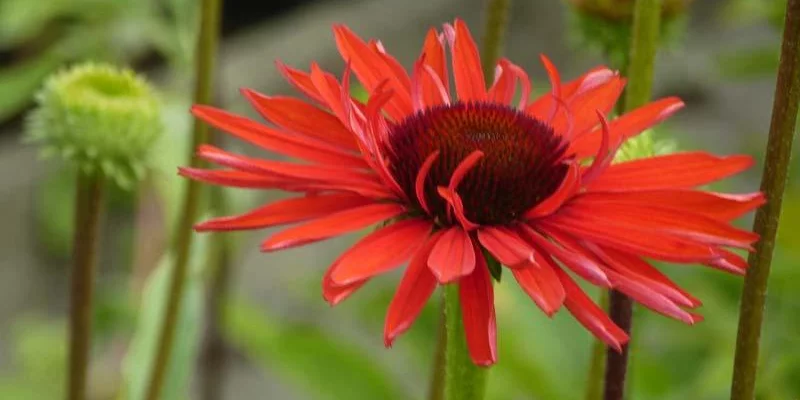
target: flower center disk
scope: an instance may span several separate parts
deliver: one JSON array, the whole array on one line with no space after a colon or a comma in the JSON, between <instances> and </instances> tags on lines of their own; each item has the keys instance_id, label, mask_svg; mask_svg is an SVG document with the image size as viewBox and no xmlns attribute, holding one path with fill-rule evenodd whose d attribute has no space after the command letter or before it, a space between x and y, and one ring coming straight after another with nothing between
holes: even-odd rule
<instances>
[{"instance_id":1,"label":"flower center disk","mask_svg":"<svg viewBox=\"0 0 800 400\"><path fill-rule=\"evenodd\" d=\"M463 202L465 215L469 220L482 225L502 225L515 221L528 210L551 195L566 176L567 166L562 162L567 144L550 126L511 107L492 103L457 103L449 105L429 108L408 117L390 129L387 156L390 162L390 171L408 197L422 210L416 195L415 185L417 174L427 157L435 151L440 152L425 181L424 190L431 217L442 225L451 225L455 221L448 216L447 205L437 191L437 187L447 187L456 168L465 158L478 149L485 154L467 173L456 189Z\"/></svg>"}]
</instances>

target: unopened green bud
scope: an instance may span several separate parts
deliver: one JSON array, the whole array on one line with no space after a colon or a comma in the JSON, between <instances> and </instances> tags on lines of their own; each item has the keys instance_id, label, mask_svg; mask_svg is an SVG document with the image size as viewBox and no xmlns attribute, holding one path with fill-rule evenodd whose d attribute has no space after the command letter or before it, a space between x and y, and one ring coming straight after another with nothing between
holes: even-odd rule
<instances>
[{"instance_id":1,"label":"unopened green bud","mask_svg":"<svg viewBox=\"0 0 800 400\"><path fill-rule=\"evenodd\" d=\"M162 131L160 105L154 91L148 83L129 69L120 69L107 65L86 63L55 74L47 79L42 90L36 96L37 107L31 113L27 122L27 139L43 145L43 155L60 155L66 160L75 164L83 173L99 173L111 179L124 188L129 188L144 175L149 150Z\"/></svg>"}]
</instances>

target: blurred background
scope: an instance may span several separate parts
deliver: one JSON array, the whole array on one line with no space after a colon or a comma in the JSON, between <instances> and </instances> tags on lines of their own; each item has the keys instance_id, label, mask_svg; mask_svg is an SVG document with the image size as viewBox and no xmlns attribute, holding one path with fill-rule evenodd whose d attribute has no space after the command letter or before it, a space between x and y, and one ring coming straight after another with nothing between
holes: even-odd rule
<instances>
[{"instance_id":1,"label":"blurred background","mask_svg":"<svg viewBox=\"0 0 800 400\"><path fill-rule=\"evenodd\" d=\"M66 318L75 174L59 162L39 160L36 148L21 142L25 114L45 76L68 64L85 60L102 60L133 67L158 85L164 105L166 131L152 156L155 169L136 191L114 190L107 200L96 296L95 337L91 370L91 399L138 399L155 327L162 278L150 273L164 260L182 184L175 167L187 163L192 64L199 1L187 0L0 0L0 379L0 399L56 399L62 397L66 360ZM229 299L223 309L226 321L218 335L209 334L206 296L217 275L197 263L186 295L184 313L165 399L200 399L208 386L219 389L223 399L416 399L425 397L436 336L438 297L410 330L388 351L382 343L383 318L399 275L381 277L333 310L321 299L321 274L338 253L356 240L356 235L281 253L259 254L257 245L267 232L223 235L232 243L227 272ZM674 139L681 149L701 149L719 153L746 153L762 159L769 122L785 0L705 0L693 2L674 40L658 55L655 97L678 94L688 106L659 129L660 136ZM377 38L408 68L417 56L427 29L461 16L470 25L476 38L482 37L483 0L279 0L256 2L226 0L216 89L219 106L255 117L237 90L244 86L269 94L293 94L273 67L275 58L305 70L313 59L338 74L343 70L330 30L332 23L345 23L363 37ZM742 278L691 266L666 266L661 269L704 301L705 322L690 327L637 308L630 375L630 399L722 399L728 397ZM593 338L564 312L548 320L512 281L497 285L499 363L490 371L488 399L582 399ZM771 281L762 346L758 399L797 399L800 391L800 184L795 161L787 195ZM602 55L579 45L564 1L513 0L505 54L529 72L537 89L546 90L548 84L537 57L545 52L569 80L602 61ZM239 213L280 194L239 190L227 192L226 213ZM758 167L717 189L734 192L754 191L762 168ZM220 353L228 360L224 375L201 375L202 367L219 363ZM221 339L222 351L207 353L201 349ZM196 249L211 247L214 239L203 234ZM239 142L225 144L258 154Z\"/></svg>"}]
</instances>

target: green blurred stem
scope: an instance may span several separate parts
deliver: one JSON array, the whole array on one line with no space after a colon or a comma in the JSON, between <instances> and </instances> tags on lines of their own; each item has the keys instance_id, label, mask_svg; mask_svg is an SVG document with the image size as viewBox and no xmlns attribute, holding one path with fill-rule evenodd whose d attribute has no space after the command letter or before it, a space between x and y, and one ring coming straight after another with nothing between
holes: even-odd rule
<instances>
[{"instance_id":1,"label":"green blurred stem","mask_svg":"<svg viewBox=\"0 0 800 400\"><path fill-rule=\"evenodd\" d=\"M651 96L654 71L655 56L657 51L662 5L661 0L637 0L635 4L630 49L628 71L628 83L625 95L625 110L632 110L647 103ZM625 344L621 352L608 348L605 373L604 400L620 400L624 398L627 368L629 355L629 345ZM612 320L621 328L631 335L633 303L630 298L617 291L612 290L609 295L609 314Z\"/></svg>"},{"instance_id":2,"label":"green blurred stem","mask_svg":"<svg viewBox=\"0 0 800 400\"><path fill-rule=\"evenodd\" d=\"M504 40L506 31L511 0L488 0L486 23L481 51L482 67L486 83L489 85L494 81L494 71L496 63L503 53Z\"/></svg>"},{"instance_id":3,"label":"green blurred stem","mask_svg":"<svg viewBox=\"0 0 800 400\"><path fill-rule=\"evenodd\" d=\"M767 203L756 212L753 230L760 235L760 240L756 243L754 252L750 254L749 261L750 266L746 274L740 308L740 313L731 394L731 400L750 400L754 398L759 351L759 344L768 280L780 215L782 199L788 175L788 170L800 96L800 0L789 0L787 4L784 32L764 168L762 177L761 190L766 195Z\"/></svg>"},{"instance_id":4,"label":"green blurred stem","mask_svg":"<svg viewBox=\"0 0 800 400\"><path fill-rule=\"evenodd\" d=\"M93 286L97 257L96 253L103 198L103 177L96 173L85 173L81 171L78 175L77 181L74 236L73 241L73 266L71 282L70 321L70 337L67 400L86 400L87 375L91 348Z\"/></svg>"},{"instance_id":5,"label":"green blurred stem","mask_svg":"<svg viewBox=\"0 0 800 400\"><path fill-rule=\"evenodd\" d=\"M591 356L587 381L585 400L601 400L603 392L603 383L605 367L604 364L606 359L605 356L606 347L604 343L598 339L594 339L592 347ZM599 304L601 308L608 308L608 291L601 290Z\"/></svg>"},{"instance_id":6,"label":"green blurred stem","mask_svg":"<svg viewBox=\"0 0 800 400\"><path fill-rule=\"evenodd\" d=\"M186 187L174 244L175 263L170 271L169 293L156 351L156 357L148 384L147 400L159 400L164 378L169 365L177 322L187 274L190 251L193 235L192 227L199 213L201 197L201 188L198 182L193 180L186 180ZM211 99L220 24L221 0L202 0L201 23L196 56L196 75L193 104L209 104ZM193 134L193 139L189 155L192 167L200 167L200 161L193 156L195 149L202 144L207 143L210 135L208 126L195 119Z\"/></svg>"},{"instance_id":7,"label":"green blurred stem","mask_svg":"<svg viewBox=\"0 0 800 400\"><path fill-rule=\"evenodd\" d=\"M465 332L463 324L458 283L444 285L444 313L446 334L444 384L444 400L482 400L485 394L486 378L488 369L479 367L472 362L466 340Z\"/></svg>"}]
</instances>

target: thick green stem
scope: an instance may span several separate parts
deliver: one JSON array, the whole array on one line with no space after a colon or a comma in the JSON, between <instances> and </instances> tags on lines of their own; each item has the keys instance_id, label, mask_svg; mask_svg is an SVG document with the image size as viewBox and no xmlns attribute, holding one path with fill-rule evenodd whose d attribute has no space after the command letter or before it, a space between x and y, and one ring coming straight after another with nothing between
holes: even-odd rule
<instances>
[{"instance_id":1,"label":"thick green stem","mask_svg":"<svg viewBox=\"0 0 800 400\"><path fill-rule=\"evenodd\" d=\"M445 305L443 301L440 306L439 326L437 328L437 342L434 357L433 367L431 371L431 379L429 389L428 400L443 400L444 396L445 357L445 351L447 344L447 337L445 311Z\"/></svg>"},{"instance_id":2,"label":"thick green stem","mask_svg":"<svg viewBox=\"0 0 800 400\"><path fill-rule=\"evenodd\" d=\"M479 400L484 398L486 381L488 369L479 367L472 362L466 340L465 332L463 324L458 283L443 286L444 300L444 310L446 337L445 356L444 389L444 400Z\"/></svg>"},{"instance_id":3,"label":"thick green stem","mask_svg":"<svg viewBox=\"0 0 800 400\"><path fill-rule=\"evenodd\" d=\"M158 341L155 360L148 385L147 400L159 400L161 390L169 362L188 268L188 263L193 234L192 227L199 213L201 197L201 187L197 181L187 180L174 246L175 262L170 272L169 295ZM220 24L221 0L202 0L201 24L196 55L196 76L194 92L194 104L209 104L211 99ZM207 125L195 120L192 145L190 149L190 160L193 167L200 166L200 161L193 156L196 148L209 141L210 132Z\"/></svg>"},{"instance_id":4,"label":"thick green stem","mask_svg":"<svg viewBox=\"0 0 800 400\"><path fill-rule=\"evenodd\" d=\"M508 19L510 4L511 0L488 0L487 11L487 16L483 40L481 57L484 76L487 84L492 84L494 77L494 69L497 61L501 56L503 52L504 40Z\"/></svg>"},{"instance_id":5,"label":"thick green stem","mask_svg":"<svg viewBox=\"0 0 800 400\"><path fill-rule=\"evenodd\" d=\"M604 364L606 359L605 355L606 347L604 343L598 339L595 339L592 346L591 357L587 381L585 400L601 400L603 393L603 383L605 367ZM608 308L608 292L602 289L600 296L599 304L601 308Z\"/></svg>"},{"instance_id":6,"label":"thick green stem","mask_svg":"<svg viewBox=\"0 0 800 400\"><path fill-rule=\"evenodd\" d=\"M75 214L75 225L73 243L73 267L71 281L70 316L70 335L67 400L86 400L87 375L91 345L93 286L96 264L96 253L103 197L103 177L98 174L87 174L79 171L77 180Z\"/></svg>"},{"instance_id":7,"label":"thick green stem","mask_svg":"<svg viewBox=\"0 0 800 400\"><path fill-rule=\"evenodd\" d=\"M782 199L788 175L788 170L800 96L800 0L789 0L787 4L784 33L764 168L762 178L761 189L767 199L767 203L756 212L753 230L761 236L749 258L749 268L746 275L740 307L740 314L731 393L731 400L752 400L755 395L756 374L758 365L759 345L768 280L780 215Z\"/></svg>"},{"instance_id":8,"label":"thick green stem","mask_svg":"<svg viewBox=\"0 0 800 400\"><path fill-rule=\"evenodd\" d=\"M662 0L637 0L635 4L629 58L630 62L627 69L628 75L628 83L625 95L625 110L632 110L645 104L650 100L654 73L654 63L658 45L662 4ZM607 354L605 378L604 400L622 400L624 397L629 350L629 345L625 344L621 353L609 348ZM631 335L633 302L623 294L612 290L609 297L609 314L612 320L621 328Z\"/></svg>"}]
</instances>

